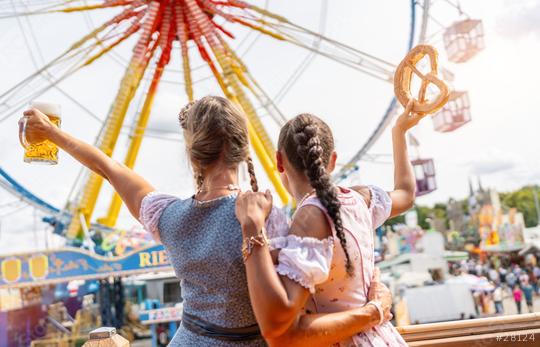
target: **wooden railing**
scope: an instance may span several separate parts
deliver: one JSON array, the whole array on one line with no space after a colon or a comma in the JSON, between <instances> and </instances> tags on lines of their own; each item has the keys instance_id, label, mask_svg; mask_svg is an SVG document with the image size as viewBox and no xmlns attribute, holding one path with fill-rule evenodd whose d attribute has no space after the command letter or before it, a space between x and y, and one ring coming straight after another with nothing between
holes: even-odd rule
<instances>
[{"instance_id":1,"label":"wooden railing","mask_svg":"<svg viewBox=\"0 0 540 347\"><path fill-rule=\"evenodd\" d=\"M410 347L430 346L443 347L480 347L503 346L540 346L540 313L532 313L528 314L514 315L446 322L405 326L397 328L407 342Z\"/></svg>"},{"instance_id":2,"label":"wooden railing","mask_svg":"<svg viewBox=\"0 0 540 347\"><path fill-rule=\"evenodd\" d=\"M29 347L66 347L79 346L83 343L88 340L88 335L81 335L79 336L65 336L53 338L44 338L32 341Z\"/></svg>"},{"instance_id":3,"label":"wooden railing","mask_svg":"<svg viewBox=\"0 0 540 347\"><path fill-rule=\"evenodd\" d=\"M513 347L540 346L540 313L532 313L528 314L514 315L446 322L405 326L397 328L407 342L410 347L477 347L508 346ZM109 346L129 347L129 342L116 333L115 328L101 328L91 332L89 338L84 347ZM37 341L32 343L33 347L42 346L73 346L73 340L57 340L51 341Z\"/></svg>"}]
</instances>

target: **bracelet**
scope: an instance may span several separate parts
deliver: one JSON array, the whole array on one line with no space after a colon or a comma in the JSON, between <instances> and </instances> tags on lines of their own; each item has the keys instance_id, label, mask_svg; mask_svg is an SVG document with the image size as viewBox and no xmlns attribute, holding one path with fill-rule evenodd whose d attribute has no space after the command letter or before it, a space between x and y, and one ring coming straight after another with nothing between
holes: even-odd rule
<instances>
[{"instance_id":1,"label":"bracelet","mask_svg":"<svg viewBox=\"0 0 540 347\"><path fill-rule=\"evenodd\" d=\"M243 241L242 248L242 254L244 263L246 262L248 258L251 254L255 246L261 246L261 247L268 244L268 240L266 236L266 232L264 228L264 226L259 233L259 234L255 236L245 237Z\"/></svg>"},{"instance_id":2,"label":"bracelet","mask_svg":"<svg viewBox=\"0 0 540 347\"><path fill-rule=\"evenodd\" d=\"M380 301L374 300L370 301L365 305L369 305L370 304L376 307L376 308L379 313L379 317L380 315L379 321L377 325L380 325L384 323L384 312L381 305Z\"/></svg>"}]
</instances>

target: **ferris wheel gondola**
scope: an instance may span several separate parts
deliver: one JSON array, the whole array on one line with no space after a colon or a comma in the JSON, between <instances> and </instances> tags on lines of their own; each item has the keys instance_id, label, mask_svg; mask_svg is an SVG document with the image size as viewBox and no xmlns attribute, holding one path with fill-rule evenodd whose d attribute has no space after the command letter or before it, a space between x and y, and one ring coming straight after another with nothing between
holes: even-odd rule
<instances>
[{"instance_id":1,"label":"ferris wheel gondola","mask_svg":"<svg viewBox=\"0 0 540 347\"><path fill-rule=\"evenodd\" d=\"M471 121L470 103L467 91L451 91L448 102L438 113L433 116L433 122L434 130L441 132L451 132Z\"/></svg>"},{"instance_id":2,"label":"ferris wheel gondola","mask_svg":"<svg viewBox=\"0 0 540 347\"><path fill-rule=\"evenodd\" d=\"M484 35L482 21L477 19L471 19L463 11L460 5L450 0L446 0L445 3L456 9L461 17L466 15L465 19L456 21L447 27L443 27L443 38L445 51L449 61L458 64L467 62L484 49ZM470 104L467 91L458 91L452 90L448 101L444 107L432 116L434 130L441 132L451 132L471 121ZM338 182L345 180L350 176L359 171L357 163L367 156L369 150L377 141L392 120L397 111L397 99L393 98L381 121L366 142L347 164L343 165L333 178ZM437 189L435 169L433 159L418 157L411 162L417 174L417 196L423 196ZM431 13L434 1L424 0L420 6L422 10L422 17L418 39L418 43L428 43L441 33L440 30L430 35L428 28L431 21L443 26L440 22L434 19ZM411 32L408 49L412 48L415 38L415 8L417 4L413 1L411 15ZM443 67L441 71L446 82L451 85L454 78L453 72Z\"/></svg>"}]
</instances>

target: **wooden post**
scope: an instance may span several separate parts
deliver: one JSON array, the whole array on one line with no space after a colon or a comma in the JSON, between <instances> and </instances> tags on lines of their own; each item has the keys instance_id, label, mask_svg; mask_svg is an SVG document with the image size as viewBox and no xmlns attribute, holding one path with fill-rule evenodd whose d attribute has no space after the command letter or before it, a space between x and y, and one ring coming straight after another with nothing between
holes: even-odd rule
<instances>
[{"instance_id":1,"label":"wooden post","mask_svg":"<svg viewBox=\"0 0 540 347\"><path fill-rule=\"evenodd\" d=\"M82 347L129 347L130 345L128 340L121 336L116 333L116 328L106 327L101 327L90 332L89 336L89 340Z\"/></svg>"}]
</instances>

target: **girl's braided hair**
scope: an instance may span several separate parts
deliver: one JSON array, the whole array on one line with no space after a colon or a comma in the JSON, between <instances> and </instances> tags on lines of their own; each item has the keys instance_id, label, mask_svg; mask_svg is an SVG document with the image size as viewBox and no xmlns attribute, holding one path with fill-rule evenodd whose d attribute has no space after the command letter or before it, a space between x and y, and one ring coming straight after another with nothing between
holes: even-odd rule
<instances>
[{"instance_id":1,"label":"girl's braided hair","mask_svg":"<svg viewBox=\"0 0 540 347\"><path fill-rule=\"evenodd\" d=\"M258 187L252 160L249 155L249 139L246 118L242 111L226 98L215 96L207 96L199 100L190 102L181 109L179 116L179 121L184 133L187 153L193 166L195 179L198 191L203 188L205 178L204 173L207 167L222 157L227 165L235 166L244 161L247 163L251 186L253 191L258 191Z\"/></svg>"},{"instance_id":2,"label":"girl's braided hair","mask_svg":"<svg viewBox=\"0 0 540 347\"><path fill-rule=\"evenodd\" d=\"M285 124L280 133L278 145L278 150L284 150L285 154L295 169L305 173L309 180L311 185L315 190L318 198L326 209L333 222L336 233L345 254L346 260L346 269L348 274L352 276L353 270L353 266L346 245L346 241L340 211L341 206L338 197L338 189L331 181L330 176L326 171L331 155L334 150L334 141L331 130L328 125L316 116L309 114L300 114Z\"/></svg>"}]
</instances>

